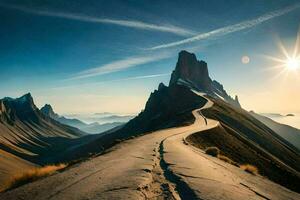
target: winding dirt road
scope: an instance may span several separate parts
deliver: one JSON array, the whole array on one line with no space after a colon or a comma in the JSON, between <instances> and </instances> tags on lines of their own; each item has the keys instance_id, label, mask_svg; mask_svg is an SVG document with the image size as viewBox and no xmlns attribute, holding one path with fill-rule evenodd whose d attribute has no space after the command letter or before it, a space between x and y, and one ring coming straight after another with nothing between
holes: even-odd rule
<instances>
[{"instance_id":1,"label":"winding dirt road","mask_svg":"<svg viewBox=\"0 0 300 200\"><path fill-rule=\"evenodd\" d=\"M192 199L300 199L300 195L289 190L262 177L249 174L234 166L212 157L186 143L184 138L193 133L200 132L204 130L215 128L219 124L217 121L206 119L201 115L201 110L209 107L214 104L209 99L204 107L193 111L195 118L195 123L189 126L162 130L123 142L112 148L110 152L71 167L65 171L1 194L0 195L0 200L14 200L18 199L27 200L43 200L96 199Z\"/></svg>"}]
</instances>

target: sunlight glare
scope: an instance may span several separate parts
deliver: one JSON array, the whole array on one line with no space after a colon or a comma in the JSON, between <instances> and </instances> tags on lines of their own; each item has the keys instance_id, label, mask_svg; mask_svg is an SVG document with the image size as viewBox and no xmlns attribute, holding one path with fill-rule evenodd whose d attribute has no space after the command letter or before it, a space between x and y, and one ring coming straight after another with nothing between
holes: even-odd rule
<instances>
[{"instance_id":1,"label":"sunlight glare","mask_svg":"<svg viewBox=\"0 0 300 200\"><path fill-rule=\"evenodd\" d=\"M293 70L295 70L299 68L300 63L299 59L293 58L289 58L286 62L286 67L287 65L288 69Z\"/></svg>"}]
</instances>

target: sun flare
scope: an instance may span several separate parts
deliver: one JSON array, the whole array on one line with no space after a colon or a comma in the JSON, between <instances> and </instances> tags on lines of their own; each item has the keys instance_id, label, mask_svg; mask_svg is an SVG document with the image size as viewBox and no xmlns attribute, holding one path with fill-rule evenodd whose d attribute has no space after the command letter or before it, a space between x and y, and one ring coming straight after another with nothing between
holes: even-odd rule
<instances>
[{"instance_id":1,"label":"sun flare","mask_svg":"<svg viewBox=\"0 0 300 200\"><path fill-rule=\"evenodd\" d=\"M298 73L300 69L300 51L299 53L300 47L300 29L299 31L296 40L294 48L292 51L288 51L279 38L278 42L278 46L282 54L281 58L278 57L268 56L265 57L275 62L274 66L273 66L267 69L275 70L279 70L278 69L282 70L273 78L276 78L283 75L286 77L290 74L294 74L298 75Z\"/></svg>"},{"instance_id":2,"label":"sun flare","mask_svg":"<svg viewBox=\"0 0 300 200\"><path fill-rule=\"evenodd\" d=\"M286 65L289 70L295 70L299 68L300 66L300 60L296 58L291 58L286 61Z\"/></svg>"}]
</instances>

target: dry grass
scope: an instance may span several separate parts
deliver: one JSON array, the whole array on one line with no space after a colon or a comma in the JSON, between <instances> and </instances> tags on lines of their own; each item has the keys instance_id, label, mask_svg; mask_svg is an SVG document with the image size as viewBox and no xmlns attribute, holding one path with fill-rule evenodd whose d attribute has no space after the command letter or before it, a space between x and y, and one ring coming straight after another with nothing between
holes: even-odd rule
<instances>
[{"instance_id":1,"label":"dry grass","mask_svg":"<svg viewBox=\"0 0 300 200\"><path fill-rule=\"evenodd\" d=\"M244 164L246 165L240 165L240 168L247 172L251 174L256 175L258 174L258 170L257 167L254 166L249 164Z\"/></svg>"},{"instance_id":2,"label":"dry grass","mask_svg":"<svg viewBox=\"0 0 300 200\"><path fill-rule=\"evenodd\" d=\"M65 164L59 164L55 165L49 165L42 167L37 167L32 169L16 175L9 180L5 185L4 188L0 188L0 192L10 189L18 187L27 183L32 182L42 177L44 177L52 174L59 170L66 168L68 166Z\"/></svg>"},{"instance_id":3,"label":"dry grass","mask_svg":"<svg viewBox=\"0 0 300 200\"><path fill-rule=\"evenodd\" d=\"M220 152L219 148L215 147L209 147L205 149L205 153L212 156L217 157L218 156Z\"/></svg>"}]
</instances>

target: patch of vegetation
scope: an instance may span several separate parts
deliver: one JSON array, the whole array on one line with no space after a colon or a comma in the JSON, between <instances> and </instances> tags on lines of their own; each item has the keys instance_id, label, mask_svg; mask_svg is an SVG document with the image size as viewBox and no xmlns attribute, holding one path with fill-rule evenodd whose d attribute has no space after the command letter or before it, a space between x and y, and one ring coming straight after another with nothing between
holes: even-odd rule
<instances>
[{"instance_id":1,"label":"patch of vegetation","mask_svg":"<svg viewBox=\"0 0 300 200\"><path fill-rule=\"evenodd\" d=\"M25 184L28 183L32 182L43 177L48 176L53 174L57 171L61 170L67 167L67 165L65 164L58 164L56 165L48 165L41 167L36 167L27 171L25 171L12 177L10 180L8 180L4 187L0 190L1 192L6 190L15 188Z\"/></svg>"},{"instance_id":2,"label":"patch of vegetation","mask_svg":"<svg viewBox=\"0 0 300 200\"><path fill-rule=\"evenodd\" d=\"M244 164L246 165L240 165L240 168L247 172L251 174L256 175L258 174L258 170L257 167L254 166L249 164Z\"/></svg>"},{"instance_id":3,"label":"patch of vegetation","mask_svg":"<svg viewBox=\"0 0 300 200\"><path fill-rule=\"evenodd\" d=\"M217 157L218 156L220 152L219 148L215 147L209 147L205 149L205 153L214 157Z\"/></svg>"},{"instance_id":4,"label":"patch of vegetation","mask_svg":"<svg viewBox=\"0 0 300 200\"><path fill-rule=\"evenodd\" d=\"M237 163L231 159L224 155L222 155L220 149L217 147L208 147L205 149L205 153L214 157L216 157L223 161L228 163L239 167L238 163Z\"/></svg>"}]
</instances>

